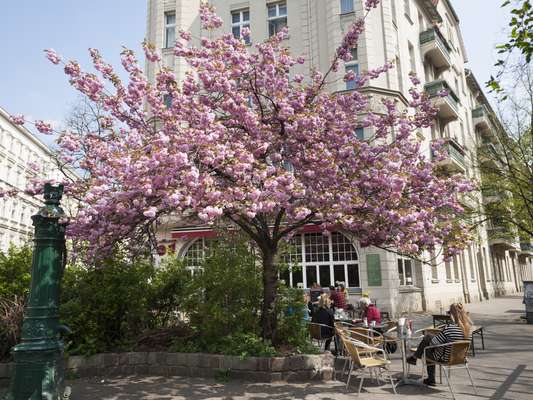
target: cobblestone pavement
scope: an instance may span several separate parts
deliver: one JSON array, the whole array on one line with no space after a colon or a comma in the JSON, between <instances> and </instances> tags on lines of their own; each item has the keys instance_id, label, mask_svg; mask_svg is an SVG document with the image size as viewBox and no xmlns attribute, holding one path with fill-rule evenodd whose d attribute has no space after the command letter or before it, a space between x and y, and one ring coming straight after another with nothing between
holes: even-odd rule
<instances>
[{"instance_id":1,"label":"cobblestone pavement","mask_svg":"<svg viewBox=\"0 0 533 400\"><path fill-rule=\"evenodd\" d=\"M527 325L520 320L524 307L519 296L511 296L468 306L475 324L485 326L485 338L486 350L479 350L474 358L470 358L470 366L477 389L477 395L467 381L466 370L454 371L452 380L457 399L529 399L533 399L533 325ZM197 400L201 399L220 400L250 400L254 399L283 400L287 399L318 400L336 400L355 399L359 380L354 377L348 391L343 382L335 381L325 383L291 384L286 383L258 384L237 381L219 382L207 379L173 377L169 378L146 376L107 379L97 378L79 380L71 382L73 391L72 400L91 400L95 399L110 400ZM398 388L398 396L393 395L390 386L379 384L365 380L364 387L359 399L371 399L380 400L400 398L418 399L451 399L452 397L445 384L432 388L425 387L405 386ZM414 317L416 327L428 326L429 316L418 315ZM402 370L397 352L393 357L392 371L398 373ZM420 374L421 366L413 367L413 374Z\"/></svg>"}]
</instances>

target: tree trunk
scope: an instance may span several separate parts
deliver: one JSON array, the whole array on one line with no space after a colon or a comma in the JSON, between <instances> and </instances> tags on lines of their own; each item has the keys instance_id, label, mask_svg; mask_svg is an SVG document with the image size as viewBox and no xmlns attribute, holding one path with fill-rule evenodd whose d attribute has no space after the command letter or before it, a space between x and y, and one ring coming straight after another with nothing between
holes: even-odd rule
<instances>
[{"instance_id":1,"label":"tree trunk","mask_svg":"<svg viewBox=\"0 0 533 400\"><path fill-rule=\"evenodd\" d=\"M275 261L276 255L276 250L274 249L263 250L262 258L263 260L263 298L261 322L262 330L262 338L270 340L275 344L276 343L277 319L276 307L277 285L277 266Z\"/></svg>"}]
</instances>

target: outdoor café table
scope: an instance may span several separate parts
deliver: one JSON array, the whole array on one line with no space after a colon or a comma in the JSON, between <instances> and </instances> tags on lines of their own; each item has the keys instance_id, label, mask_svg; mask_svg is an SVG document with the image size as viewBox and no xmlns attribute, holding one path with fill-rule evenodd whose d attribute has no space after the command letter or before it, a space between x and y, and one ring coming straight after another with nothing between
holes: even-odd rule
<instances>
[{"instance_id":1,"label":"outdoor caf\u00e9 table","mask_svg":"<svg viewBox=\"0 0 533 400\"><path fill-rule=\"evenodd\" d=\"M408 336L406 332L404 333L398 332L397 340L399 343L401 349L402 367L402 373L400 381L395 386L408 385L412 385L425 386L418 380L409 378L407 359L407 353L410 347L409 342L422 339L424 336Z\"/></svg>"}]
</instances>

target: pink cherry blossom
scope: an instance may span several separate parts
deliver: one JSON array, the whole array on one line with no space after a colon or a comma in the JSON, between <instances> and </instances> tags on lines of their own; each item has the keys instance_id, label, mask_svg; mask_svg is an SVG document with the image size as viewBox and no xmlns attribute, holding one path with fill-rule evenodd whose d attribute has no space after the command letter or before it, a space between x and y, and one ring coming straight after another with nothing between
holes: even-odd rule
<instances>
[{"instance_id":1,"label":"pink cherry blossom","mask_svg":"<svg viewBox=\"0 0 533 400\"><path fill-rule=\"evenodd\" d=\"M51 134L53 133L53 129L50 123L45 122L41 120L37 120L33 122L35 126L38 131L44 134Z\"/></svg>"},{"instance_id":2,"label":"pink cherry blossom","mask_svg":"<svg viewBox=\"0 0 533 400\"><path fill-rule=\"evenodd\" d=\"M58 64L61 62L61 57L56 53L54 49L47 49L45 50L46 56L52 63L57 65Z\"/></svg>"},{"instance_id":3,"label":"pink cherry blossom","mask_svg":"<svg viewBox=\"0 0 533 400\"><path fill-rule=\"evenodd\" d=\"M287 34L285 30L252 48L230 34L216 34L222 22L211 6L202 5L200 16L203 27L211 32L194 47L189 33L181 32L174 49L175 56L191 70L177 83L173 72L161 66L152 47L145 44L145 54L155 73L154 82L149 82L134 53L127 49L122 52L120 60L126 76L125 82L94 48L89 50L96 73L87 72L74 60L66 62L64 70L74 88L103 107L101 132L64 132L58 137L59 159L85 172L82 178L67 185L66 194L80 200L78 212L67 228L68 235L89 249L89 256L105 256L121 242L136 244L125 248L138 249L151 238L154 225L158 220L172 217L195 218L198 223L220 224L240 229L256 243L262 255L265 287L264 336L272 338L272 292L276 286L277 272L275 262L280 241L287 240L304 225L315 222L326 232L339 229L351 232L363 246L377 246L415 256L422 252L442 249L447 258L467 247L471 237L468 227L462 220L463 212L457 194L468 192L473 187L463 176L439 174L438 162L444 157L442 143L434 143L432 150L436 163L423 153L416 132L431 127L437 111L414 77L407 110L399 110L393 100L384 98L379 114L369 110L370 99L360 90L329 93L330 83L342 79L341 62L348 61L364 29L364 17L356 20L347 31L326 72L312 70L304 76L295 73L306 60L301 56L293 56L283 41ZM358 88L394 68L390 62L381 67L362 72L355 80ZM373 134L358 140L354 132L361 126ZM39 180L31 182L28 192L38 193ZM378 1L365 1L367 13L377 6ZM36 121L46 131L52 129L41 121Z\"/></svg>"},{"instance_id":4,"label":"pink cherry blossom","mask_svg":"<svg viewBox=\"0 0 533 400\"><path fill-rule=\"evenodd\" d=\"M25 116L21 114L17 115L11 115L10 118L13 123L17 125L24 125L25 121Z\"/></svg>"}]
</instances>

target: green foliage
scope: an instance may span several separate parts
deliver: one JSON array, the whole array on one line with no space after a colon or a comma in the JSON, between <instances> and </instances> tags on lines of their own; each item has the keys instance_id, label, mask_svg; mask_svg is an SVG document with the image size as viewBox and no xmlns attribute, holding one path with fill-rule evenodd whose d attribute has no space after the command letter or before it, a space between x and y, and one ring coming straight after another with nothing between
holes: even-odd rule
<instances>
[{"instance_id":1,"label":"green foliage","mask_svg":"<svg viewBox=\"0 0 533 400\"><path fill-rule=\"evenodd\" d=\"M18 247L11 245L6 254L0 251L0 298L11 300L16 296L21 297L26 297L29 292L31 277L32 249L29 245Z\"/></svg>"},{"instance_id":2,"label":"green foliage","mask_svg":"<svg viewBox=\"0 0 533 400\"><path fill-rule=\"evenodd\" d=\"M526 63L530 63L533 52L533 8L530 0L522 0L515 3L516 5L510 10L511 18L509 24L510 30L507 42L496 46L499 54L507 57L516 50L524 57ZM496 77L491 76L490 80L486 83L488 88L497 93L503 93L503 89L499 81L506 65L506 60L503 58L499 58L495 65L501 69ZM511 4L511 0L505 0L501 7L506 7ZM507 97L503 95L503 100Z\"/></svg>"},{"instance_id":3,"label":"green foliage","mask_svg":"<svg viewBox=\"0 0 533 400\"><path fill-rule=\"evenodd\" d=\"M65 338L68 353L89 355L100 352L134 350L138 345L151 347L156 341L143 341L146 335L165 337L167 346L173 336L168 336L167 331L178 332L170 350L182 352L204 352L244 356L272 356L284 352L312 353L316 351L309 343L303 320L303 291L279 286L277 304L279 336L281 340L278 349L260 337L260 319L262 300L262 267L253 248L246 241L218 242L213 248L201 268L192 271L174 257L166 259L157 269L151 262L142 259L130 260L118 257L91 268L82 265L68 266L65 270L61 287L60 321L72 330ZM10 248L8 255L0 255L0 289L5 296L27 295L30 284L31 248ZM21 327L23 303L16 310L12 307L4 314L13 322L9 332L10 337ZM15 342L11 340L1 349L5 354ZM5 344L8 330L4 329L4 337L0 337Z\"/></svg>"},{"instance_id":4,"label":"green foliage","mask_svg":"<svg viewBox=\"0 0 533 400\"><path fill-rule=\"evenodd\" d=\"M245 242L230 243L224 242L215 243L210 256L205 261L201 269L194 271L187 286L188 295L184 310L189 318L191 327L205 338L220 337L239 332L258 333L259 327L259 320L258 316L261 306L261 294L262 290L261 273L254 253Z\"/></svg>"},{"instance_id":5,"label":"green foliage","mask_svg":"<svg viewBox=\"0 0 533 400\"><path fill-rule=\"evenodd\" d=\"M20 339L20 334L23 317L24 306L28 295L31 281L31 267L32 253L31 248L27 245L19 247L11 245L6 253L0 252L0 360L8 359L10 350Z\"/></svg>"},{"instance_id":6,"label":"green foliage","mask_svg":"<svg viewBox=\"0 0 533 400\"><path fill-rule=\"evenodd\" d=\"M137 262L130 264L122 261L116 262L108 261L100 268L71 267L66 269L62 287L62 302L60 310L61 320L73 331L68 337L68 350L73 353L90 354L98 352L120 349L128 349L137 334L150 324L151 315L148 307L151 294L149 280L154 274L154 268L147 262Z\"/></svg>"}]
</instances>

